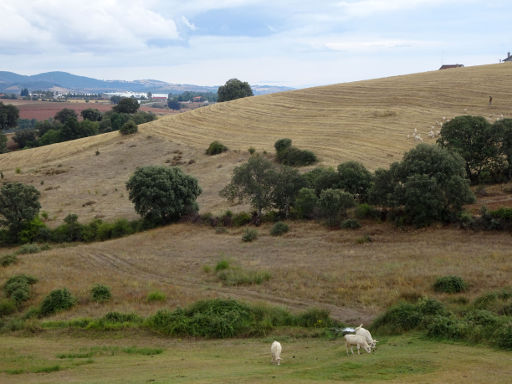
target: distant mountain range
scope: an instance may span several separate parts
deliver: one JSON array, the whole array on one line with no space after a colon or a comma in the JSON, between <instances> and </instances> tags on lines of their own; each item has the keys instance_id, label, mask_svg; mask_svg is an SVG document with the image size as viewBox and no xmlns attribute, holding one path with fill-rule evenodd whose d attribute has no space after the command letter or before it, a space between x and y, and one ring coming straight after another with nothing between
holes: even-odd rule
<instances>
[{"instance_id":1,"label":"distant mountain range","mask_svg":"<svg viewBox=\"0 0 512 384\"><path fill-rule=\"evenodd\" d=\"M115 92L124 92L128 91L137 92L168 93L181 93L186 91L203 92L217 92L218 86L206 86L187 84L174 84L156 80L136 80L132 81L112 80L100 80L59 71L43 73L35 75L27 76L5 71L0 71L0 92L7 93L19 93L23 88L27 88L31 91L38 90L50 90L64 92L87 92L92 93ZM261 85L251 85L253 91L256 95L272 93L290 90L294 88L281 86Z\"/></svg>"}]
</instances>

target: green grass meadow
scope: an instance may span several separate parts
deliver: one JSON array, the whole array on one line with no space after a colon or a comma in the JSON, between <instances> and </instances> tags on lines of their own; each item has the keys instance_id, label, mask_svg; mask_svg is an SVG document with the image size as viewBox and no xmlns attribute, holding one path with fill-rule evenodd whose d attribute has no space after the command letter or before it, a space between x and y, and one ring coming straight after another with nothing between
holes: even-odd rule
<instances>
[{"instance_id":1,"label":"green grass meadow","mask_svg":"<svg viewBox=\"0 0 512 384\"><path fill-rule=\"evenodd\" d=\"M281 366L271 365L270 345L274 338L213 340L200 340L161 338L144 335L120 335L116 337L70 335L61 333L46 333L34 336L0 336L0 382L4 384L15 383L186 383L387 383L512 383L512 357L510 353L479 346L428 341L416 334L382 338L376 353L347 356L342 339L278 337L283 346Z\"/></svg>"}]
</instances>

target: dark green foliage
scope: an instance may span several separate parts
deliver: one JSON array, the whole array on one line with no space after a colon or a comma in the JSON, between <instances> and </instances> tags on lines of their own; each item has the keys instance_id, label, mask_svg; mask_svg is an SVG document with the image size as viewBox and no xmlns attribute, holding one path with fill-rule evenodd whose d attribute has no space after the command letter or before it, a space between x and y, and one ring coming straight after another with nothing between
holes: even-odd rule
<instances>
[{"instance_id":1,"label":"dark green foliage","mask_svg":"<svg viewBox=\"0 0 512 384\"><path fill-rule=\"evenodd\" d=\"M20 148L29 148L37 146L37 143L36 130L30 129L26 129L24 130L17 130L14 136L13 135L13 139L16 143L19 149Z\"/></svg>"},{"instance_id":2,"label":"dark green foliage","mask_svg":"<svg viewBox=\"0 0 512 384\"><path fill-rule=\"evenodd\" d=\"M303 177L306 183L307 188L310 188L314 190L318 197L322 191L326 189L339 189L339 176L337 172L332 168L317 167L312 170L303 174Z\"/></svg>"},{"instance_id":3,"label":"dark green foliage","mask_svg":"<svg viewBox=\"0 0 512 384\"><path fill-rule=\"evenodd\" d=\"M121 134L126 135L133 134L137 132L138 131L137 124L132 120L128 120L127 122L123 124L119 131L120 131Z\"/></svg>"},{"instance_id":4,"label":"dark green foliage","mask_svg":"<svg viewBox=\"0 0 512 384\"><path fill-rule=\"evenodd\" d=\"M322 328L331 326L333 323L329 316L329 311L322 309L311 309L297 316L296 324L303 327L309 327Z\"/></svg>"},{"instance_id":5,"label":"dark green foliage","mask_svg":"<svg viewBox=\"0 0 512 384\"><path fill-rule=\"evenodd\" d=\"M61 138L60 131L55 129L51 129L47 131L39 138L38 143L40 146L49 145L55 143L62 142Z\"/></svg>"},{"instance_id":6,"label":"dark green foliage","mask_svg":"<svg viewBox=\"0 0 512 384\"><path fill-rule=\"evenodd\" d=\"M206 149L206 154L210 155L214 155L219 154L228 150L228 148L224 145L218 141L213 141L209 146L207 150Z\"/></svg>"},{"instance_id":7,"label":"dark green foliage","mask_svg":"<svg viewBox=\"0 0 512 384\"><path fill-rule=\"evenodd\" d=\"M0 266L5 267L9 266L9 265L17 263L18 260L16 255L9 254L0 257Z\"/></svg>"},{"instance_id":8,"label":"dark green foliage","mask_svg":"<svg viewBox=\"0 0 512 384\"><path fill-rule=\"evenodd\" d=\"M274 145L276 152L278 153L282 151L291 147L292 141L292 140L287 138L283 138L276 141Z\"/></svg>"},{"instance_id":9,"label":"dark green foliage","mask_svg":"<svg viewBox=\"0 0 512 384\"><path fill-rule=\"evenodd\" d=\"M339 224L342 217L346 216L346 210L356 205L353 196L349 193L339 189L328 189L321 192L320 197L318 201L322 216L327 219L327 224L332 227L333 227Z\"/></svg>"},{"instance_id":10,"label":"dark green foliage","mask_svg":"<svg viewBox=\"0 0 512 384\"><path fill-rule=\"evenodd\" d=\"M68 108L65 108L56 113L55 117L53 118L63 124L70 120L73 120L77 121L78 117L77 113L73 110Z\"/></svg>"},{"instance_id":11,"label":"dark green foliage","mask_svg":"<svg viewBox=\"0 0 512 384\"><path fill-rule=\"evenodd\" d=\"M272 202L271 198L273 190L273 186L275 182L276 174L273 163L260 155L252 155L246 163L234 169L231 181L221 192L221 196L226 197L229 201L233 201L237 198L240 200L248 199L250 203L257 211L258 217L261 217L262 210L270 207Z\"/></svg>"},{"instance_id":12,"label":"dark green foliage","mask_svg":"<svg viewBox=\"0 0 512 384\"><path fill-rule=\"evenodd\" d=\"M139 105L138 101L134 98L129 98L125 97L120 99L118 103L112 109L114 112L131 114L135 113L139 109Z\"/></svg>"},{"instance_id":13,"label":"dark green foliage","mask_svg":"<svg viewBox=\"0 0 512 384\"><path fill-rule=\"evenodd\" d=\"M215 270L216 272L224 270L229 268L229 262L226 260L220 260L216 265Z\"/></svg>"},{"instance_id":14,"label":"dark green foliage","mask_svg":"<svg viewBox=\"0 0 512 384\"><path fill-rule=\"evenodd\" d=\"M217 93L217 102L223 102L233 100L250 96L253 96L253 92L250 86L247 82L243 82L235 78L234 78L227 81L224 86L219 86Z\"/></svg>"},{"instance_id":15,"label":"dark green foliage","mask_svg":"<svg viewBox=\"0 0 512 384\"><path fill-rule=\"evenodd\" d=\"M45 297L41 305L40 310L40 316L47 316L55 313L62 310L66 310L72 307L76 302L76 300L66 288L61 289L53 290L49 295Z\"/></svg>"},{"instance_id":16,"label":"dark green foliage","mask_svg":"<svg viewBox=\"0 0 512 384\"><path fill-rule=\"evenodd\" d=\"M0 190L0 214L5 218L0 222L4 225L8 226L11 230L15 231L19 230L22 224L33 219L38 213L41 206L38 200L41 194L33 186L20 183L5 183Z\"/></svg>"},{"instance_id":17,"label":"dark green foliage","mask_svg":"<svg viewBox=\"0 0 512 384\"><path fill-rule=\"evenodd\" d=\"M2 133L0 133L0 153L5 153L8 151L7 146L7 142L8 140L6 135Z\"/></svg>"},{"instance_id":18,"label":"dark green foliage","mask_svg":"<svg viewBox=\"0 0 512 384\"><path fill-rule=\"evenodd\" d=\"M181 108L181 104L179 101L174 98L169 98L167 102L168 107L173 110L180 110Z\"/></svg>"},{"instance_id":19,"label":"dark green foliage","mask_svg":"<svg viewBox=\"0 0 512 384\"><path fill-rule=\"evenodd\" d=\"M317 157L313 152L306 150L301 150L292 146L277 153L277 161L285 165L294 166L305 166L313 164L317 162Z\"/></svg>"},{"instance_id":20,"label":"dark green foliage","mask_svg":"<svg viewBox=\"0 0 512 384\"><path fill-rule=\"evenodd\" d=\"M17 121L19 117L19 111L17 107L11 104L5 105L0 101L0 130L4 130L15 127L17 125Z\"/></svg>"},{"instance_id":21,"label":"dark green foliage","mask_svg":"<svg viewBox=\"0 0 512 384\"><path fill-rule=\"evenodd\" d=\"M257 239L258 238L258 234L257 230L253 229L247 228L244 232L242 236L242 241L245 242L251 242Z\"/></svg>"},{"instance_id":22,"label":"dark green foliage","mask_svg":"<svg viewBox=\"0 0 512 384\"><path fill-rule=\"evenodd\" d=\"M154 113L150 112L139 111L131 115L131 118L137 125L146 123L157 119L157 117Z\"/></svg>"},{"instance_id":23,"label":"dark green foliage","mask_svg":"<svg viewBox=\"0 0 512 384\"><path fill-rule=\"evenodd\" d=\"M361 225L357 220L349 218L349 219L344 220L341 224L341 228L346 229L357 229L361 227Z\"/></svg>"},{"instance_id":24,"label":"dark green foliage","mask_svg":"<svg viewBox=\"0 0 512 384\"><path fill-rule=\"evenodd\" d=\"M198 210L196 199L199 195L201 191L196 179L183 173L180 169L175 167L148 166L146 167L138 168L126 184L130 200L134 203L136 212L140 214L143 218L156 222L166 223L180 218L184 215Z\"/></svg>"},{"instance_id":25,"label":"dark green foliage","mask_svg":"<svg viewBox=\"0 0 512 384\"><path fill-rule=\"evenodd\" d=\"M459 155L434 145L420 144L405 154L401 162L392 164L389 171L380 171L375 177L375 184L370 194L371 200L379 204L390 207L403 207L403 214L398 217L404 222L413 224L419 227L428 225L434 221L455 221L462 211L463 205L474 201L474 196L469 188L469 183L465 178L465 174L463 162Z\"/></svg>"},{"instance_id":26,"label":"dark green foliage","mask_svg":"<svg viewBox=\"0 0 512 384\"><path fill-rule=\"evenodd\" d=\"M232 221L232 225L236 227L239 227L247 224L251 222L251 216L249 213L245 212L241 212L234 215L233 214Z\"/></svg>"},{"instance_id":27,"label":"dark green foliage","mask_svg":"<svg viewBox=\"0 0 512 384\"><path fill-rule=\"evenodd\" d=\"M512 119L508 118L506 119L502 119L497 121L493 124L493 128L494 132L499 132L502 139L500 151L505 158L507 163L506 169L506 173L509 180L512 179Z\"/></svg>"},{"instance_id":28,"label":"dark green foliage","mask_svg":"<svg viewBox=\"0 0 512 384\"><path fill-rule=\"evenodd\" d=\"M431 338L454 339L461 339L464 335L464 331L463 324L456 319L452 317L446 316L434 316L429 322L426 326L427 336Z\"/></svg>"},{"instance_id":29,"label":"dark green foliage","mask_svg":"<svg viewBox=\"0 0 512 384\"><path fill-rule=\"evenodd\" d=\"M289 216L291 209L295 204L296 198L300 189L304 187L305 181L297 170L287 166L280 166L277 170L274 176L273 187L270 199L271 199L272 207L278 210L281 217L287 218Z\"/></svg>"},{"instance_id":30,"label":"dark green foliage","mask_svg":"<svg viewBox=\"0 0 512 384\"><path fill-rule=\"evenodd\" d=\"M278 221L280 222L276 222L272 227L270 233L273 236L280 236L288 232L289 230L289 226L284 222Z\"/></svg>"},{"instance_id":31,"label":"dark green foliage","mask_svg":"<svg viewBox=\"0 0 512 384\"><path fill-rule=\"evenodd\" d=\"M97 109L89 108L81 111L81 115L84 120L88 120L97 122L102 120L102 113Z\"/></svg>"},{"instance_id":32,"label":"dark green foliage","mask_svg":"<svg viewBox=\"0 0 512 384\"><path fill-rule=\"evenodd\" d=\"M354 195L359 202L365 202L368 200L369 192L373 183L373 176L361 163L354 161L351 161L340 164L338 167L339 183L339 188L344 190Z\"/></svg>"},{"instance_id":33,"label":"dark green foliage","mask_svg":"<svg viewBox=\"0 0 512 384\"><path fill-rule=\"evenodd\" d=\"M313 189L307 188L303 188L298 191L295 203L295 207L297 214L298 218L313 218L316 214L318 203L318 199L317 195Z\"/></svg>"},{"instance_id":34,"label":"dark green foliage","mask_svg":"<svg viewBox=\"0 0 512 384\"><path fill-rule=\"evenodd\" d=\"M498 330L496 340L497 338L497 345L501 348L509 350L512 350L512 324L509 324L503 328Z\"/></svg>"},{"instance_id":35,"label":"dark green foliage","mask_svg":"<svg viewBox=\"0 0 512 384\"><path fill-rule=\"evenodd\" d=\"M110 300L112 296L111 293L110 288L104 285L98 284L96 284L91 290L91 297L93 301L100 303L105 302Z\"/></svg>"},{"instance_id":36,"label":"dark green foliage","mask_svg":"<svg viewBox=\"0 0 512 384\"><path fill-rule=\"evenodd\" d=\"M4 316L7 316L15 312L16 312L16 303L14 300L6 298L2 298L4 299L0 299L0 318Z\"/></svg>"},{"instance_id":37,"label":"dark green foliage","mask_svg":"<svg viewBox=\"0 0 512 384\"><path fill-rule=\"evenodd\" d=\"M421 315L416 305L408 303L402 303L392 307L376 319L372 325L372 328L386 332L393 333L399 333L413 329L419 326L421 319Z\"/></svg>"},{"instance_id":38,"label":"dark green foliage","mask_svg":"<svg viewBox=\"0 0 512 384\"><path fill-rule=\"evenodd\" d=\"M452 293L456 293L463 292L467 290L467 285L461 277L455 276L445 276L437 279L433 286L434 290L437 292Z\"/></svg>"},{"instance_id":39,"label":"dark green foliage","mask_svg":"<svg viewBox=\"0 0 512 384\"><path fill-rule=\"evenodd\" d=\"M19 306L24 302L30 299L31 293L31 286L37 282L37 279L27 275L23 275L14 276L8 279L3 288L6 297L10 298Z\"/></svg>"},{"instance_id":40,"label":"dark green foliage","mask_svg":"<svg viewBox=\"0 0 512 384\"><path fill-rule=\"evenodd\" d=\"M381 212L374 207L366 203L363 203L358 205L355 210L355 216L359 219L376 219L380 218Z\"/></svg>"},{"instance_id":41,"label":"dark green foliage","mask_svg":"<svg viewBox=\"0 0 512 384\"><path fill-rule=\"evenodd\" d=\"M484 118L480 116L458 116L443 124L440 135L441 135L437 142L442 146L459 153L464 160L466 172L472 183L477 183L482 173L493 173L495 168L502 168L500 154L500 143L502 134L499 126L492 125Z\"/></svg>"}]
</instances>

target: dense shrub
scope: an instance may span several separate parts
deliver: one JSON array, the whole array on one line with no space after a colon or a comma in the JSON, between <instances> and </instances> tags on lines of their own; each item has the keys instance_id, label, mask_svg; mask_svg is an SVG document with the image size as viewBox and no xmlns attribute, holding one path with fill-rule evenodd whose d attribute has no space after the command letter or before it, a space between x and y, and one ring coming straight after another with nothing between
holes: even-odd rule
<instances>
[{"instance_id":1,"label":"dense shrub","mask_svg":"<svg viewBox=\"0 0 512 384\"><path fill-rule=\"evenodd\" d=\"M284 234L288 232L289 230L289 226L284 222L278 221L280 222L276 222L272 227L270 231L270 234L273 236L279 236Z\"/></svg>"},{"instance_id":2,"label":"dense shrub","mask_svg":"<svg viewBox=\"0 0 512 384\"><path fill-rule=\"evenodd\" d=\"M104 285L98 284L96 284L91 290L91 296L93 301L100 303L105 302L110 300L112 296L111 293L110 288Z\"/></svg>"},{"instance_id":3,"label":"dense shrub","mask_svg":"<svg viewBox=\"0 0 512 384\"><path fill-rule=\"evenodd\" d=\"M6 298L2 298L4 299L0 299L0 318L4 316L10 315L16 311L16 303L14 300Z\"/></svg>"},{"instance_id":4,"label":"dense shrub","mask_svg":"<svg viewBox=\"0 0 512 384\"><path fill-rule=\"evenodd\" d=\"M322 327L327 327L333 325L332 321L329 317L329 311L322 309L311 309L298 315L295 323L300 326L307 327L315 327L317 328Z\"/></svg>"},{"instance_id":5,"label":"dense shrub","mask_svg":"<svg viewBox=\"0 0 512 384\"><path fill-rule=\"evenodd\" d=\"M292 141L293 140L286 138L282 138L284 139L280 139L275 142L274 145L276 152L278 153L282 151L291 147Z\"/></svg>"},{"instance_id":6,"label":"dense shrub","mask_svg":"<svg viewBox=\"0 0 512 384\"><path fill-rule=\"evenodd\" d=\"M29 299L31 295L31 285L35 284L38 281L34 277L22 274L20 275L16 275L8 279L3 288L4 292L7 297L12 299L18 306Z\"/></svg>"},{"instance_id":7,"label":"dense shrub","mask_svg":"<svg viewBox=\"0 0 512 384\"><path fill-rule=\"evenodd\" d=\"M5 267L12 264L15 264L18 260L16 255L9 254L0 257L0 266Z\"/></svg>"},{"instance_id":8,"label":"dense shrub","mask_svg":"<svg viewBox=\"0 0 512 384\"><path fill-rule=\"evenodd\" d=\"M512 350L512 324L508 324L508 325L499 330L498 331L496 337L497 341L497 345L501 348L509 350Z\"/></svg>"},{"instance_id":9,"label":"dense shrub","mask_svg":"<svg viewBox=\"0 0 512 384\"><path fill-rule=\"evenodd\" d=\"M136 133L138 130L137 124L132 120L131 119L129 120L123 124L119 130L120 133L124 135L127 135Z\"/></svg>"},{"instance_id":10,"label":"dense shrub","mask_svg":"<svg viewBox=\"0 0 512 384\"><path fill-rule=\"evenodd\" d=\"M258 234L257 230L253 229L247 228L244 232L242 236L242 241L247 242L251 242L257 239L258 238Z\"/></svg>"},{"instance_id":11,"label":"dense shrub","mask_svg":"<svg viewBox=\"0 0 512 384\"><path fill-rule=\"evenodd\" d=\"M452 293L456 293L463 292L467 290L467 285L461 277L455 276L445 276L437 279L433 286L434 290L437 292Z\"/></svg>"},{"instance_id":12,"label":"dense shrub","mask_svg":"<svg viewBox=\"0 0 512 384\"><path fill-rule=\"evenodd\" d=\"M338 168L339 180L339 188L340 188L354 195L359 202L366 202L373 182L373 176L361 163L354 161L351 161L339 164Z\"/></svg>"},{"instance_id":13,"label":"dense shrub","mask_svg":"<svg viewBox=\"0 0 512 384\"><path fill-rule=\"evenodd\" d=\"M228 150L228 148L224 145L218 141L213 141L209 146L206 151L206 154L210 155L214 155L219 154Z\"/></svg>"},{"instance_id":14,"label":"dense shrub","mask_svg":"<svg viewBox=\"0 0 512 384\"><path fill-rule=\"evenodd\" d=\"M321 192L318 203L323 217L327 219L327 224L332 227L339 225L341 218L345 216L347 209L353 207L355 203L353 196L349 193L339 189L328 189Z\"/></svg>"},{"instance_id":15,"label":"dense shrub","mask_svg":"<svg viewBox=\"0 0 512 384\"><path fill-rule=\"evenodd\" d=\"M341 228L346 229L357 229L361 227L361 225L357 220L349 218L349 219L344 220L341 224Z\"/></svg>"},{"instance_id":16,"label":"dense shrub","mask_svg":"<svg viewBox=\"0 0 512 384\"><path fill-rule=\"evenodd\" d=\"M374 321L372 328L382 331L392 333L399 333L413 329L419 326L422 318L420 313L416 305L408 303L402 303L392 307Z\"/></svg>"},{"instance_id":17,"label":"dense shrub","mask_svg":"<svg viewBox=\"0 0 512 384\"><path fill-rule=\"evenodd\" d=\"M40 316L47 316L55 313L59 311L69 309L75 304L76 300L66 288L61 289L53 290L49 295L45 297L41 305L40 310Z\"/></svg>"},{"instance_id":18,"label":"dense shrub","mask_svg":"<svg viewBox=\"0 0 512 384\"><path fill-rule=\"evenodd\" d=\"M229 268L229 261L225 260L220 260L216 265L215 270L216 272L224 270Z\"/></svg>"},{"instance_id":19,"label":"dense shrub","mask_svg":"<svg viewBox=\"0 0 512 384\"><path fill-rule=\"evenodd\" d=\"M292 146L281 151L277 153L277 160L282 164L292 166L305 166L313 164L317 162L317 157L313 152L306 150L301 150L297 148Z\"/></svg>"},{"instance_id":20,"label":"dense shrub","mask_svg":"<svg viewBox=\"0 0 512 384\"><path fill-rule=\"evenodd\" d=\"M133 322L137 323L138 322L142 322L142 318L136 314L132 313L127 314L118 312L110 312L103 316L102 320L113 323L120 323Z\"/></svg>"},{"instance_id":21,"label":"dense shrub","mask_svg":"<svg viewBox=\"0 0 512 384\"><path fill-rule=\"evenodd\" d=\"M358 205L355 210L355 216L359 219L376 219L380 218L380 211L374 207L366 203L363 203Z\"/></svg>"},{"instance_id":22,"label":"dense shrub","mask_svg":"<svg viewBox=\"0 0 512 384\"><path fill-rule=\"evenodd\" d=\"M223 285L230 286L261 284L266 281L268 281L271 277L270 273L265 271L244 270L240 268L236 267L223 270L217 273L217 277L222 281Z\"/></svg>"},{"instance_id":23,"label":"dense shrub","mask_svg":"<svg viewBox=\"0 0 512 384\"><path fill-rule=\"evenodd\" d=\"M434 316L429 322L426 326L427 336L433 338L458 339L462 337L464 333L463 325L455 319L451 317L445 316Z\"/></svg>"},{"instance_id":24,"label":"dense shrub","mask_svg":"<svg viewBox=\"0 0 512 384\"><path fill-rule=\"evenodd\" d=\"M318 197L313 189L307 188L303 188L299 190L295 203L295 207L297 214L298 218L312 218L316 215L318 208Z\"/></svg>"}]
</instances>

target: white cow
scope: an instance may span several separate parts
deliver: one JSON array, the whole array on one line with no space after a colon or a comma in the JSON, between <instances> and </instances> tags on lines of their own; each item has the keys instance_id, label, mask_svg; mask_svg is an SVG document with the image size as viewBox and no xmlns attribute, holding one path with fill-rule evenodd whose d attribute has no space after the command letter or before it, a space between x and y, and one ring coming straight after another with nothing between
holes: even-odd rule
<instances>
[{"instance_id":1,"label":"white cow","mask_svg":"<svg viewBox=\"0 0 512 384\"><path fill-rule=\"evenodd\" d=\"M357 350L359 355L360 353L360 347L364 347L363 348L367 353L371 353L371 348L366 341L365 337L360 335L346 334L344 337L346 345L347 357L348 355L348 351L349 345L352 355L354 354L353 350L353 346L357 346Z\"/></svg>"},{"instance_id":2,"label":"white cow","mask_svg":"<svg viewBox=\"0 0 512 384\"><path fill-rule=\"evenodd\" d=\"M379 341L377 340L372 338L371 334L367 329L363 328L363 324L359 324L361 325L355 328L355 334L363 336L372 349L373 351L376 347L376 343Z\"/></svg>"},{"instance_id":3,"label":"white cow","mask_svg":"<svg viewBox=\"0 0 512 384\"><path fill-rule=\"evenodd\" d=\"M282 346L281 345L278 341L274 341L271 346L272 362L273 363L277 363L275 364L280 365L280 359L281 361L280 355L282 350Z\"/></svg>"}]
</instances>

